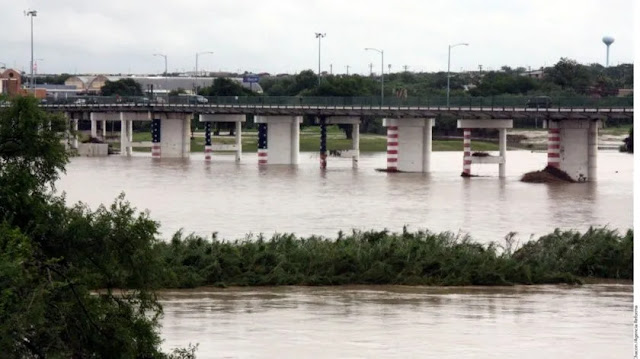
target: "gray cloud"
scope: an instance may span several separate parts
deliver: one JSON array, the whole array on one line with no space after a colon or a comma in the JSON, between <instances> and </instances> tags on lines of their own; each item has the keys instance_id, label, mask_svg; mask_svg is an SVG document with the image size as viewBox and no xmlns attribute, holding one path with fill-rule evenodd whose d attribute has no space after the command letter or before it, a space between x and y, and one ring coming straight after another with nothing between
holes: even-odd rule
<instances>
[{"instance_id":1,"label":"gray cloud","mask_svg":"<svg viewBox=\"0 0 640 359\"><path fill-rule=\"evenodd\" d=\"M377 53L364 51L364 46L385 49L385 64L392 64L392 71L400 70L404 64L412 69L430 71L447 70L447 44L467 41L471 46L452 49L452 69L498 68L503 65L538 67L555 63L561 57L568 57L584 63L604 62L605 48L599 39L608 34L617 38L611 49L611 63L633 62L632 0L584 0L580 1L540 0L533 1L501 0L474 1L468 0L398 0L394 1L338 0L287 0L271 1L239 0L121 0L99 1L71 0L0 0L0 22L7 31L0 32L0 61L27 70L29 61L29 20L22 11L31 8L40 11L34 22L35 57L44 59L39 65L40 72L120 72L151 73L163 71L164 61L151 55L158 52L168 54L169 70L192 70L195 66L195 52L214 51L214 55L200 57L200 67L207 70L291 72L317 68L318 43L313 34L318 31L328 33L322 41L323 71L333 64L333 73L344 73L348 64L351 72L369 73L368 63L374 63L374 71L379 71L380 58Z\"/></svg>"}]
</instances>

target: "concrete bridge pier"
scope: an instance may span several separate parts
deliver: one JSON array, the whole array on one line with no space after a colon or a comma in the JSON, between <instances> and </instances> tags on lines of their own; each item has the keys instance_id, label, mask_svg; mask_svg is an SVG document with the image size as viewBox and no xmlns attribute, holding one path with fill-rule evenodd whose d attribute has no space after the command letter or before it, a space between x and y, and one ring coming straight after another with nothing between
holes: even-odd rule
<instances>
[{"instance_id":1,"label":"concrete bridge pier","mask_svg":"<svg viewBox=\"0 0 640 359\"><path fill-rule=\"evenodd\" d=\"M507 128L513 128L513 119L461 119L457 121L457 127L463 129L463 167L462 176L466 177L471 176L471 166L473 163L484 164L499 164L499 178L506 178L506 161L507 139ZM498 129L499 133L499 156L473 156L471 152L471 129Z\"/></svg>"},{"instance_id":2,"label":"concrete bridge pier","mask_svg":"<svg viewBox=\"0 0 640 359\"><path fill-rule=\"evenodd\" d=\"M90 115L90 125L91 123L90 132L90 136L93 138L97 138L97 120L95 119L94 118L95 113L91 112Z\"/></svg>"},{"instance_id":3,"label":"concrete bridge pier","mask_svg":"<svg viewBox=\"0 0 640 359\"><path fill-rule=\"evenodd\" d=\"M565 172L574 180L580 182L584 182L588 181L593 182L597 181L598 129L602 127L602 121L595 119L564 119L560 120L550 120L548 126L548 165L559 169Z\"/></svg>"},{"instance_id":4,"label":"concrete bridge pier","mask_svg":"<svg viewBox=\"0 0 640 359\"><path fill-rule=\"evenodd\" d=\"M192 114L184 113L154 113L152 124L152 157L171 158L188 158L190 154L191 134L191 122ZM154 133L156 133L156 137L154 142Z\"/></svg>"},{"instance_id":5,"label":"concrete bridge pier","mask_svg":"<svg viewBox=\"0 0 640 359\"><path fill-rule=\"evenodd\" d=\"M131 156L133 151L132 143L133 141L133 125L132 127L133 121L131 120L127 120L124 113L120 112L121 134L120 137L120 154L122 155Z\"/></svg>"},{"instance_id":6,"label":"concrete bridge pier","mask_svg":"<svg viewBox=\"0 0 640 359\"><path fill-rule=\"evenodd\" d=\"M431 118L385 118L383 121L383 126L387 127L387 172L394 172L398 171L407 172L415 172L430 173L430 162L432 150L432 128L435 123L435 119Z\"/></svg>"},{"instance_id":7,"label":"concrete bridge pier","mask_svg":"<svg viewBox=\"0 0 640 359\"><path fill-rule=\"evenodd\" d=\"M351 116L328 116L324 119L326 125L330 125L335 124L342 125L346 124L352 126L352 146L351 150L340 151L339 156L346 158L352 158L352 167L357 169L359 158L359 130L360 118ZM326 168L326 153L325 156L325 161L324 163ZM321 143L322 141L322 129L321 131ZM325 140L326 138L326 130L325 132ZM327 150L325 145L325 152ZM322 155L322 149L321 151L321 157Z\"/></svg>"},{"instance_id":8,"label":"concrete bridge pier","mask_svg":"<svg viewBox=\"0 0 640 359\"><path fill-rule=\"evenodd\" d=\"M73 131L73 137L71 140L71 146L72 148L77 150L78 148L78 141L79 143L78 135L78 131L79 125L78 127L79 120L76 118L74 118L70 121L73 123L69 125L71 126Z\"/></svg>"},{"instance_id":9,"label":"concrete bridge pier","mask_svg":"<svg viewBox=\"0 0 640 359\"><path fill-rule=\"evenodd\" d=\"M299 150L300 124L302 121L302 116L255 116L255 123L260 124L266 124L266 141L268 144L268 164L290 164L297 165L299 162ZM259 147L259 164L261 159Z\"/></svg>"},{"instance_id":10,"label":"concrete bridge pier","mask_svg":"<svg viewBox=\"0 0 640 359\"><path fill-rule=\"evenodd\" d=\"M242 159L242 123L246 121L246 115L242 114L239 115L235 114L200 114L199 121L205 123L205 161L210 161L211 159L212 152L235 152L235 159L237 163ZM219 144L213 144L211 133L213 123L231 123L235 124L235 144L231 145Z\"/></svg>"}]
</instances>

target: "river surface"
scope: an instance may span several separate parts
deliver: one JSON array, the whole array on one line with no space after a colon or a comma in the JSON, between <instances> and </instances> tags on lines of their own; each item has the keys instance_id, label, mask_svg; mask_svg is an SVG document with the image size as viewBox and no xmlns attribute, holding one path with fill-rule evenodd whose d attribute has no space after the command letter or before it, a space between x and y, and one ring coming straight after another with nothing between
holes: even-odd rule
<instances>
[{"instance_id":1,"label":"river surface","mask_svg":"<svg viewBox=\"0 0 640 359\"><path fill-rule=\"evenodd\" d=\"M483 358L553 359L584 358L597 359L631 358L633 354L632 307L632 285L586 285L582 286L536 286L452 288L388 286L366 287L295 287L167 291L161 294L164 307L163 332L165 350L199 342L198 358Z\"/></svg>"},{"instance_id":2,"label":"river surface","mask_svg":"<svg viewBox=\"0 0 640 359\"><path fill-rule=\"evenodd\" d=\"M546 164L546 152L510 151L507 156L507 179L499 180L497 165L474 165L471 172L485 177L461 179L462 152L433 152L431 174L387 173L374 171L387 165L385 154L367 154L362 156L357 170L351 169L351 160L329 157L326 173L319 169L317 153L301 153L299 167L273 166L258 168L256 154L245 154L242 163L236 164L231 156L216 156L211 164L204 164L203 154L193 154L189 160L151 160L148 154L139 154L133 157L73 158L67 168L67 173L57 184L58 190L67 192L68 202L83 201L95 209L101 203L110 204L121 191L139 209L149 209L152 217L160 222L163 237L168 238L182 227L186 233L206 235L217 232L220 239L239 239L249 233L270 235L276 232L333 236L340 230L348 232L352 229L388 229L399 232L405 224L410 230L425 229L468 233L478 242L499 241L514 230L522 241L551 232L556 228L584 230L591 225L604 226L625 230L633 226L633 155L610 151L599 151L598 183L566 184L532 184L519 182L521 175L529 171L542 169Z\"/></svg>"},{"instance_id":3,"label":"river surface","mask_svg":"<svg viewBox=\"0 0 640 359\"><path fill-rule=\"evenodd\" d=\"M352 169L350 160L329 157L328 170L319 170L317 153L300 153L301 165L258 168L256 154L244 154L243 162L237 165L231 157L216 156L211 164L204 164L203 154L193 154L189 160L151 160L148 154L137 154L133 157L73 158L56 187L65 192L69 202L83 201L95 209L100 204L110 204L121 191L138 209L149 209L152 217L160 222L163 239L180 229L205 235L218 231L219 238L236 239L251 233L291 232L301 235L335 236L339 230L364 229L423 229L468 233L478 242L498 241L513 230L521 241L550 232L556 228L584 230L593 224L623 230L633 227L633 156L612 151L599 151L598 183L574 184L529 184L518 181L523 173L545 167L546 152L510 151L507 156L507 179L498 179L496 165L475 165L471 172L483 176L469 179L461 178L462 152L434 152L431 174L388 174L374 170L386 166L385 154L363 154L357 171ZM624 358L632 356L632 285L587 285L583 286L541 286L497 288L370 287L205 289L162 292L164 311L162 334L165 350L199 342L198 358L584 358Z\"/></svg>"}]
</instances>

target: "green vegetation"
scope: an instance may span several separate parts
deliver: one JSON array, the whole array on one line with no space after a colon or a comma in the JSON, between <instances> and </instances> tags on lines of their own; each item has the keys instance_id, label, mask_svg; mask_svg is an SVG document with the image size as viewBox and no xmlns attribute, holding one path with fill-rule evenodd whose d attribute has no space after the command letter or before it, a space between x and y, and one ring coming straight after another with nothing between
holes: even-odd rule
<instances>
[{"instance_id":1,"label":"green vegetation","mask_svg":"<svg viewBox=\"0 0 640 359\"><path fill-rule=\"evenodd\" d=\"M360 152L382 152L386 151L386 136L366 134L361 134L360 139ZM320 138L319 131L312 130L301 132L300 141L300 151L305 152L318 152L320 145ZM346 139L335 131L332 133L330 132L327 138L327 147L331 150L349 150L352 146L351 140ZM463 144L461 139L452 139L450 140L433 140L433 151L462 151ZM257 135L255 132L243 133L242 142L243 152L257 152ZM498 145L494 143L483 141L473 141L472 145L473 151L498 151ZM204 152L204 145L205 141L204 137L197 136L191 140L191 152ZM134 141L151 141L151 137L150 133L144 132L136 132L133 137ZM217 144L235 144L235 139L232 137L217 137L212 140ZM114 148L119 148L119 143L113 143ZM135 149L138 151L148 151L148 149Z\"/></svg>"},{"instance_id":2,"label":"green vegetation","mask_svg":"<svg viewBox=\"0 0 640 359\"><path fill-rule=\"evenodd\" d=\"M92 212L81 204L68 208L63 197L56 197L49 191L69 160L60 140L67 121L62 115L46 113L38 107L34 97L15 97L8 108L0 110L0 351L2 358L155 358L184 357L188 350L168 356L159 350L158 318L162 311L153 291L159 284L157 274L161 268L155 248L158 224L143 214L137 214L121 197L109 208L102 207ZM116 293L115 288L129 288L126 293ZM100 293L91 293L94 288L104 288Z\"/></svg>"},{"instance_id":3,"label":"green vegetation","mask_svg":"<svg viewBox=\"0 0 640 359\"><path fill-rule=\"evenodd\" d=\"M227 286L379 284L432 285L501 285L557 283L581 283L581 277L633 279L633 230L621 235L612 229L589 229L584 235L573 231L557 231L517 248L513 234L508 235L502 245L495 243L484 245L473 242L469 237L460 237L448 232L436 234L426 231L394 233L384 231L354 232L348 236L341 233L334 239L318 237L299 238L291 234L275 235L269 240L249 237L243 241L220 241L214 237L211 241L193 234L184 238L178 232L170 242L160 242L156 246L165 268L161 276L166 287L193 287L205 285Z\"/></svg>"},{"instance_id":4,"label":"green vegetation","mask_svg":"<svg viewBox=\"0 0 640 359\"><path fill-rule=\"evenodd\" d=\"M226 78L216 78L213 82L211 86L203 88L198 91L198 94L205 96L251 96L256 94L250 90L245 88L239 83L233 80Z\"/></svg>"},{"instance_id":5,"label":"green vegetation","mask_svg":"<svg viewBox=\"0 0 640 359\"><path fill-rule=\"evenodd\" d=\"M629 131L629 135L628 137L624 139L624 144L621 148L622 151L625 152L633 153L634 152L633 143L633 127L631 127Z\"/></svg>"},{"instance_id":6,"label":"green vegetation","mask_svg":"<svg viewBox=\"0 0 640 359\"><path fill-rule=\"evenodd\" d=\"M106 81L104 85L101 89L102 96L142 96L143 92L140 84L131 78L127 78L114 81Z\"/></svg>"}]
</instances>

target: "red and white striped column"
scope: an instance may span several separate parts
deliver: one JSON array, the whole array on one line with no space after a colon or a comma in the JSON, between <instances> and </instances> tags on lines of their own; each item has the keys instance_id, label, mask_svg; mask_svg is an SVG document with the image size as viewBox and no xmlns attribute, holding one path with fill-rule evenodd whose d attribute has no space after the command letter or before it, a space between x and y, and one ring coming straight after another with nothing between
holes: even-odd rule
<instances>
[{"instance_id":1,"label":"red and white striped column","mask_svg":"<svg viewBox=\"0 0 640 359\"><path fill-rule=\"evenodd\" d=\"M471 165L472 161L471 150L471 130L467 128L463 130L463 148L464 152L463 157L463 169L462 176L466 177L471 176Z\"/></svg>"},{"instance_id":2,"label":"red and white striped column","mask_svg":"<svg viewBox=\"0 0 640 359\"><path fill-rule=\"evenodd\" d=\"M548 166L559 168L560 166L560 128L548 128Z\"/></svg>"},{"instance_id":3,"label":"red and white striped column","mask_svg":"<svg viewBox=\"0 0 640 359\"><path fill-rule=\"evenodd\" d=\"M398 168L398 126L388 126L387 129L387 172L397 172Z\"/></svg>"}]
</instances>

